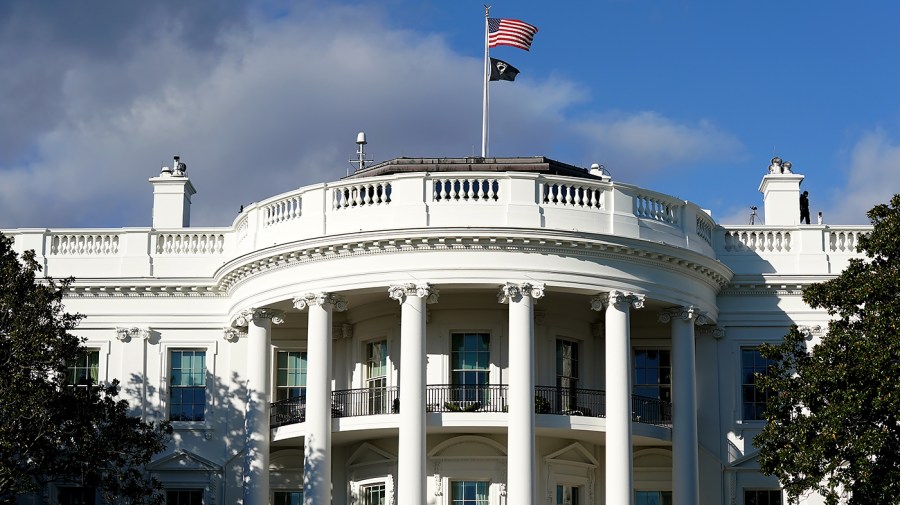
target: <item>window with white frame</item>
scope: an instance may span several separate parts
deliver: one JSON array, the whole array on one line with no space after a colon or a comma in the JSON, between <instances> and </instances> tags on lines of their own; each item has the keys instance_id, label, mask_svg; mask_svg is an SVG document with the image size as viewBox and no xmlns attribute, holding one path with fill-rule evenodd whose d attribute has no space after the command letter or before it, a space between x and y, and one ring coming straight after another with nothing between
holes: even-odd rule
<instances>
[{"instance_id":1,"label":"window with white frame","mask_svg":"<svg viewBox=\"0 0 900 505\"><path fill-rule=\"evenodd\" d=\"M635 491L635 505L672 505L672 493L669 491Z\"/></svg>"},{"instance_id":2,"label":"window with white frame","mask_svg":"<svg viewBox=\"0 0 900 505\"><path fill-rule=\"evenodd\" d=\"M303 490L283 490L281 491L274 491L274 505L303 505Z\"/></svg>"},{"instance_id":3,"label":"window with white frame","mask_svg":"<svg viewBox=\"0 0 900 505\"><path fill-rule=\"evenodd\" d=\"M175 489L175 490L166 490L166 505L203 505L203 489Z\"/></svg>"},{"instance_id":4,"label":"window with white frame","mask_svg":"<svg viewBox=\"0 0 900 505\"><path fill-rule=\"evenodd\" d=\"M490 335L486 333L453 333L451 339L451 383L454 387L452 398L453 402L463 402L467 404L479 403L483 404L490 399L486 386L490 383Z\"/></svg>"},{"instance_id":5,"label":"window with white frame","mask_svg":"<svg viewBox=\"0 0 900 505\"><path fill-rule=\"evenodd\" d=\"M66 385L96 385L99 381L99 369L100 353L99 349L82 349L76 359L68 364L66 375Z\"/></svg>"},{"instance_id":6,"label":"window with white frame","mask_svg":"<svg viewBox=\"0 0 900 505\"><path fill-rule=\"evenodd\" d=\"M191 349L189 350L172 350L170 357L170 386L169 421L204 421L206 405L206 350Z\"/></svg>"},{"instance_id":7,"label":"window with white frame","mask_svg":"<svg viewBox=\"0 0 900 505\"><path fill-rule=\"evenodd\" d=\"M580 496L580 488L577 486L565 484L558 484L556 487L556 505L581 505Z\"/></svg>"},{"instance_id":8,"label":"window with white frame","mask_svg":"<svg viewBox=\"0 0 900 505\"><path fill-rule=\"evenodd\" d=\"M292 398L298 398L301 403L305 404L306 392L307 356L307 352L295 351L278 351L276 358L276 400L284 400Z\"/></svg>"},{"instance_id":9,"label":"window with white frame","mask_svg":"<svg viewBox=\"0 0 900 505\"><path fill-rule=\"evenodd\" d=\"M461 480L455 480L450 482L450 505L489 505L489 487L490 483L487 481Z\"/></svg>"},{"instance_id":10,"label":"window with white frame","mask_svg":"<svg viewBox=\"0 0 900 505\"><path fill-rule=\"evenodd\" d=\"M782 490L744 490L744 505L782 505Z\"/></svg>"},{"instance_id":11,"label":"window with white frame","mask_svg":"<svg viewBox=\"0 0 900 505\"><path fill-rule=\"evenodd\" d=\"M381 414L389 411L387 403L388 399L386 394L387 380L387 343L385 339L366 343L366 359L365 378L369 401L369 410L371 414Z\"/></svg>"},{"instance_id":12,"label":"window with white frame","mask_svg":"<svg viewBox=\"0 0 900 505\"><path fill-rule=\"evenodd\" d=\"M773 361L765 358L761 354L758 347L742 347L741 352L741 372L742 420L763 420L767 401L771 393L757 386L757 376L766 374Z\"/></svg>"},{"instance_id":13,"label":"window with white frame","mask_svg":"<svg viewBox=\"0 0 900 505\"><path fill-rule=\"evenodd\" d=\"M386 496L386 485L383 483L378 483L376 484L366 485L361 487L359 492L362 505L387 505Z\"/></svg>"}]
</instances>

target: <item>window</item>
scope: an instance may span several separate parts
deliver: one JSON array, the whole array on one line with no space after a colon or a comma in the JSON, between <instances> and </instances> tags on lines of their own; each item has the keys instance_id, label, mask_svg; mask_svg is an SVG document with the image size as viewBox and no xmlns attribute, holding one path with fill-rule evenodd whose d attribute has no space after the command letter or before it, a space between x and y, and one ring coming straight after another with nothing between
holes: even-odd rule
<instances>
[{"instance_id":1,"label":"window","mask_svg":"<svg viewBox=\"0 0 900 505\"><path fill-rule=\"evenodd\" d=\"M372 414L381 414L389 411L386 404L387 400L386 392L387 382L387 343L384 339L379 341L371 342L366 344L366 385L369 395L369 412Z\"/></svg>"},{"instance_id":2,"label":"window","mask_svg":"<svg viewBox=\"0 0 900 505\"><path fill-rule=\"evenodd\" d=\"M179 490L166 490L166 505L203 505L203 491L198 489L183 489Z\"/></svg>"},{"instance_id":3,"label":"window","mask_svg":"<svg viewBox=\"0 0 900 505\"><path fill-rule=\"evenodd\" d=\"M782 494L781 490L744 490L744 505L782 505Z\"/></svg>"},{"instance_id":4,"label":"window","mask_svg":"<svg viewBox=\"0 0 900 505\"><path fill-rule=\"evenodd\" d=\"M96 492L94 487L59 487L57 493L57 503L60 505L94 505L96 502Z\"/></svg>"},{"instance_id":5,"label":"window","mask_svg":"<svg viewBox=\"0 0 900 505\"><path fill-rule=\"evenodd\" d=\"M556 492L556 505L580 505L580 491L577 486L565 485L557 485Z\"/></svg>"},{"instance_id":6,"label":"window","mask_svg":"<svg viewBox=\"0 0 900 505\"><path fill-rule=\"evenodd\" d=\"M206 369L205 364L206 350L175 350L171 352L170 395L170 404L169 419L173 421L203 421L205 417L206 395Z\"/></svg>"},{"instance_id":7,"label":"window","mask_svg":"<svg viewBox=\"0 0 900 505\"><path fill-rule=\"evenodd\" d=\"M362 505L387 505L386 496L386 486L383 484L376 484L374 485L368 485L361 488L360 493Z\"/></svg>"},{"instance_id":8,"label":"window","mask_svg":"<svg viewBox=\"0 0 900 505\"><path fill-rule=\"evenodd\" d=\"M668 349L635 349L634 354L634 370L633 393L637 395L671 402L671 355Z\"/></svg>"},{"instance_id":9,"label":"window","mask_svg":"<svg viewBox=\"0 0 900 505\"><path fill-rule=\"evenodd\" d=\"M452 481L450 484L450 501L451 505L489 505L489 482L485 481Z\"/></svg>"},{"instance_id":10,"label":"window","mask_svg":"<svg viewBox=\"0 0 900 505\"><path fill-rule=\"evenodd\" d=\"M303 505L303 490L298 490L296 491L274 491L274 505Z\"/></svg>"},{"instance_id":11,"label":"window","mask_svg":"<svg viewBox=\"0 0 900 505\"><path fill-rule=\"evenodd\" d=\"M577 409L577 392L579 376L578 359L578 343L573 341L558 339L556 342L556 364L558 404L564 412Z\"/></svg>"},{"instance_id":12,"label":"window","mask_svg":"<svg viewBox=\"0 0 900 505\"><path fill-rule=\"evenodd\" d=\"M289 351L280 351L277 353L276 390L276 400L285 400L291 398L299 398L300 403L305 404L306 392L307 356L307 352Z\"/></svg>"},{"instance_id":13,"label":"window","mask_svg":"<svg viewBox=\"0 0 900 505\"><path fill-rule=\"evenodd\" d=\"M452 335L451 350L451 382L454 387L452 401L472 403L476 402L484 404L485 400L489 398L487 389L483 387L489 384L490 348L490 335L485 333L457 333Z\"/></svg>"},{"instance_id":14,"label":"window","mask_svg":"<svg viewBox=\"0 0 900 505\"><path fill-rule=\"evenodd\" d=\"M768 367L774 363L763 357L757 348L741 348L742 379L742 420L763 420L769 392L758 387L756 383L757 374L766 374Z\"/></svg>"},{"instance_id":15,"label":"window","mask_svg":"<svg viewBox=\"0 0 900 505\"><path fill-rule=\"evenodd\" d=\"M635 491L635 505L672 505L672 493L668 491Z\"/></svg>"},{"instance_id":16,"label":"window","mask_svg":"<svg viewBox=\"0 0 900 505\"><path fill-rule=\"evenodd\" d=\"M67 366L66 385L82 385L97 384L99 379L99 361L100 351L96 349L84 349L79 354L78 358Z\"/></svg>"}]
</instances>

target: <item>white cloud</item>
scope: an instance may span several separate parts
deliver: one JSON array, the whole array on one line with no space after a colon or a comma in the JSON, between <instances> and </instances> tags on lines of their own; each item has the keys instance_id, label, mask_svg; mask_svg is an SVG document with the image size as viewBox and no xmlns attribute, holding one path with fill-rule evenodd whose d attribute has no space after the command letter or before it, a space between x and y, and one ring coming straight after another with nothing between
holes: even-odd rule
<instances>
[{"instance_id":1,"label":"white cloud","mask_svg":"<svg viewBox=\"0 0 900 505\"><path fill-rule=\"evenodd\" d=\"M863 134L853 147L850 156L846 185L832 195L831 214L825 216L827 223L868 224L865 213L876 204L888 202L893 195L900 192L900 139L892 138L883 128L876 128Z\"/></svg>"},{"instance_id":2,"label":"white cloud","mask_svg":"<svg viewBox=\"0 0 900 505\"><path fill-rule=\"evenodd\" d=\"M368 131L370 154L379 161L398 156L465 156L481 151L481 59L455 53L442 38L388 28L377 11L362 7L316 7L315 11L297 10L275 20L247 16L245 23L233 23L231 14L202 43L180 36L187 21L177 22L142 44L129 45L102 58L79 56L77 65L63 66L58 87L46 92L55 104L28 128L29 136L9 163L0 166L5 181L0 190L0 227L39 226L149 226L152 190L146 180L176 153L182 155L198 193L194 198L192 225L229 225L239 206L308 184L344 176L358 130ZM686 125L652 112L575 120L569 119L589 97L585 86L558 78L539 80L521 76L517 82L492 85L492 155L561 155L563 161L598 159L637 173L648 173L711 156L729 157L742 148L737 140L706 122Z\"/></svg>"}]
</instances>

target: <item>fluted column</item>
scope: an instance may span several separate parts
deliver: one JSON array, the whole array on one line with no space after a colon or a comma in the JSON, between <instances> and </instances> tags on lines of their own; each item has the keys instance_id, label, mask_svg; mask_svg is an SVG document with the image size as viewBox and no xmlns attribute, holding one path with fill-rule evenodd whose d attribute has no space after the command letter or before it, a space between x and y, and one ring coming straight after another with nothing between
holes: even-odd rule
<instances>
[{"instance_id":1,"label":"fluted column","mask_svg":"<svg viewBox=\"0 0 900 505\"><path fill-rule=\"evenodd\" d=\"M401 303L400 402L398 456L398 483L396 487L399 505L417 505L426 503L425 473L426 461L426 428L425 407L426 385L426 312L425 307L426 303L435 303L438 299L438 289L426 284L404 284L392 285L389 289L389 296Z\"/></svg>"},{"instance_id":2,"label":"fluted column","mask_svg":"<svg viewBox=\"0 0 900 505\"><path fill-rule=\"evenodd\" d=\"M263 505L269 503L269 449L270 441L269 408L271 399L270 382L270 365L271 325L283 323L283 313L277 310L264 308L250 308L241 312L235 322L236 326L247 326L248 351L247 356L247 383L249 403L246 416L247 444L245 465L248 475L244 489L245 504L250 505Z\"/></svg>"},{"instance_id":3,"label":"fluted column","mask_svg":"<svg viewBox=\"0 0 900 505\"><path fill-rule=\"evenodd\" d=\"M307 375L305 422L306 433L304 444L304 505L331 504L331 420L332 392L331 388L332 370L332 312L346 310L347 306L346 301L330 293L309 294L294 298L294 306L300 310L308 308Z\"/></svg>"},{"instance_id":4,"label":"fluted column","mask_svg":"<svg viewBox=\"0 0 900 505\"><path fill-rule=\"evenodd\" d=\"M679 307L660 312L659 321L665 323L671 322L672 350L672 431L673 461L677 462L673 467L673 505L692 505L699 502L699 482L697 404L696 393L695 322L704 323L706 318L692 307Z\"/></svg>"},{"instance_id":5,"label":"fluted column","mask_svg":"<svg viewBox=\"0 0 900 505\"><path fill-rule=\"evenodd\" d=\"M631 351L630 336L630 308L643 308L644 296L615 290L592 299L591 308L598 311L605 306L606 390L606 449L605 453L606 473L605 484L607 504L626 505L633 504L632 397Z\"/></svg>"},{"instance_id":6,"label":"fluted column","mask_svg":"<svg viewBox=\"0 0 900 505\"><path fill-rule=\"evenodd\" d=\"M498 300L509 305L509 367L508 414L507 503L514 504L531 505L535 503L535 484L537 480L535 466L534 375L534 319L533 306L534 300L542 297L544 293L544 284L523 283L519 284L508 283L501 287Z\"/></svg>"}]
</instances>

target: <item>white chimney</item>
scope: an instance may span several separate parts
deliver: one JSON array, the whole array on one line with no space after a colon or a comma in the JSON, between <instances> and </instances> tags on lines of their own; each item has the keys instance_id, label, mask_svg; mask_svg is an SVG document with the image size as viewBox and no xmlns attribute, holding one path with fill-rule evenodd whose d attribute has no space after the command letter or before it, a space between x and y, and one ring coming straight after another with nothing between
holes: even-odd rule
<instances>
[{"instance_id":1,"label":"white chimney","mask_svg":"<svg viewBox=\"0 0 900 505\"><path fill-rule=\"evenodd\" d=\"M764 221L766 225L800 225L800 209L799 204L800 186L805 176L791 172L791 162L783 162L780 158L774 157L770 164L768 173L763 178L758 190L763 193L764 215Z\"/></svg>"},{"instance_id":2,"label":"white chimney","mask_svg":"<svg viewBox=\"0 0 900 505\"><path fill-rule=\"evenodd\" d=\"M189 227L190 222L190 213L191 197L196 191L186 174L187 166L180 160L180 156L175 156L172 168L163 166L159 176L148 179L153 186L152 228L156 229Z\"/></svg>"}]
</instances>

